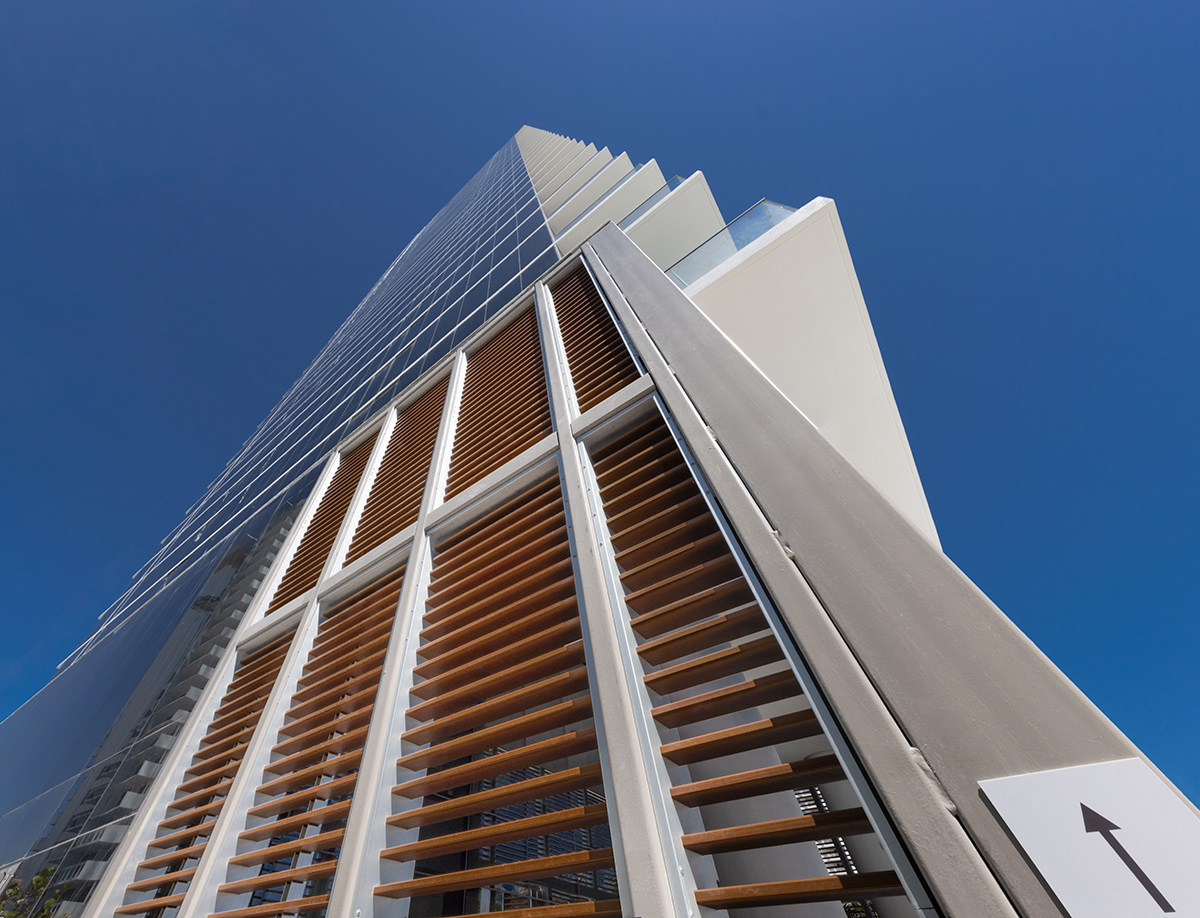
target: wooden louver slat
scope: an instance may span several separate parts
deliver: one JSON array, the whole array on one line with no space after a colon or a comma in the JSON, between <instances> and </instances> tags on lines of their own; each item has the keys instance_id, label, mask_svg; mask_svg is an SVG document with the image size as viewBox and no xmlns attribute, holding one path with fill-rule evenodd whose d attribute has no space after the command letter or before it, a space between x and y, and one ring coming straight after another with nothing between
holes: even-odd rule
<instances>
[{"instance_id":1,"label":"wooden louver slat","mask_svg":"<svg viewBox=\"0 0 1200 918\"><path fill-rule=\"evenodd\" d=\"M586 411L638 377L638 369L586 269L582 264L553 286L550 291L562 336L577 402L581 411Z\"/></svg>"},{"instance_id":2,"label":"wooden louver slat","mask_svg":"<svg viewBox=\"0 0 1200 918\"><path fill-rule=\"evenodd\" d=\"M115 913L119 915L131 915L144 914L168 908L178 907L186 897L186 893L179 893L146 900L138 903L123 905L115 909Z\"/></svg>"},{"instance_id":3,"label":"wooden louver slat","mask_svg":"<svg viewBox=\"0 0 1200 918\"><path fill-rule=\"evenodd\" d=\"M716 909L730 909L777 905L803 904L825 902L852 901L875 897L900 896L905 892L892 870L844 876L832 876L736 885L723 888L696 890L697 903Z\"/></svg>"},{"instance_id":4,"label":"wooden louver slat","mask_svg":"<svg viewBox=\"0 0 1200 918\"><path fill-rule=\"evenodd\" d=\"M315 912L323 910L328 905L328 894L323 894L285 901L269 902L243 908L228 910L216 913L212 918L259 918L266 918L277 915L296 915Z\"/></svg>"},{"instance_id":5,"label":"wooden louver slat","mask_svg":"<svg viewBox=\"0 0 1200 918\"><path fill-rule=\"evenodd\" d=\"M833 836L846 836L866 833L873 830L862 808L853 808L848 810L768 821L752 824L688 834L683 836L684 848L702 853L709 853L753 849L767 846L819 840Z\"/></svg>"},{"instance_id":6,"label":"wooden louver slat","mask_svg":"<svg viewBox=\"0 0 1200 918\"><path fill-rule=\"evenodd\" d=\"M851 900L904 894L894 873L857 874L844 845L827 840L871 832L861 810L814 814L804 812L796 794L789 803L786 792L813 789L810 799L822 799L818 786L846 778L773 633L664 422L655 416L594 450L593 462L611 540L647 688L660 699L651 711L664 736L661 751L676 782L670 793L677 804L696 810L701 822L712 813L719 828L689 833L681 841L691 851L712 857L720 886L696 891L697 903L717 909ZM773 859L722 860L724 853L812 841L828 846L816 862L837 875L771 877ZM730 809L707 809L737 800L746 823L729 825ZM782 815L790 808L795 815L766 821L761 814ZM754 800L768 794L781 795L760 803Z\"/></svg>"},{"instance_id":7,"label":"wooden louver slat","mask_svg":"<svg viewBox=\"0 0 1200 918\"><path fill-rule=\"evenodd\" d=\"M380 856L400 861L420 859L493 845L502 842L526 838L538 834L546 834L599 824L607 820L607 809L602 803L555 811L551 813L517 819L428 839L384 850Z\"/></svg>"},{"instance_id":8,"label":"wooden louver slat","mask_svg":"<svg viewBox=\"0 0 1200 918\"><path fill-rule=\"evenodd\" d=\"M621 915L620 899L615 899L595 901L579 901L563 904L477 913L473 918L607 918Z\"/></svg>"},{"instance_id":9,"label":"wooden louver slat","mask_svg":"<svg viewBox=\"0 0 1200 918\"><path fill-rule=\"evenodd\" d=\"M451 898L485 887L493 888L493 905L515 915L607 914L600 905L584 908L577 900L616 902L617 890L580 626L560 484L556 477L541 481L436 545L417 665L403 753L397 762L402 781L392 789L393 799L413 801L387 820L391 845L380 854L385 860L413 863L414 878L376 886L376 896L433 897L419 907L436 915L452 908ZM524 910L527 900L503 893L496 884L535 882L556 905ZM440 826L433 835L404 830Z\"/></svg>"},{"instance_id":10,"label":"wooden louver slat","mask_svg":"<svg viewBox=\"0 0 1200 918\"><path fill-rule=\"evenodd\" d=\"M651 713L656 721L668 727L676 727L709 719L791 697L800 692L793 673L782 671L758 678L744 680L734 685L716 689L655 707Z\"/></svg>"},{"instance_id":11,"label":"wooden louver slat","mask_svg":"<svg viewBox=\"0 0 1200 918\"><path fill-rule=\"evenodd\" d=\"M588 850L516 861L500 862L487 867L423 877L376 887L375 894L389 897L427 895L433 893L449 892L514 881L539 879L612 868L614 861L613 852L611 848Z\"/></svg>"},{"instance_id":12,"label":"wooden louver slat","mask_svg":"<svg viewBox=\"0 0 1200 918\"><path fill-rule=\"evenodd\" d=\"M397 418L347 555L348 562L357 559L408 527L416 520L423 493L447 390L448 378L444 378L403 409Z\"/></svg>"},{"instance_id":13,"label":"wooden louver slat","mask_svg":"<svg viewBox=\"0 0 1200 918\"><path fill-rule=\"evenodd\" d=\"M572 767L434 803L427 802L420 808L402 811L388 818L387 825L408 828L431 825L449 820L466 818L511 805L600 786L603 779L599 764L595 763L587 766Z\"/></svg>"},{"instance_id":14,"label":"wooden louver slat","mask_svg":"<svg viewBox=\"0 0 1200 918\"><path fill-rule=\"evenodd\" d=\"M258 791L258 803L249 811L250 823L239 835L242 850L229 861L229 878L218 890L227 896L248 895L242 906L216 913L220 916L294 914L323 907L337 867L344 826L350 810L381 669L406 569L402 566L325 612L306 662ZM314 708L312 690L319 685L321 704Z\"/></svg>"},{"instance_id":15,"label":"wooden louver slat","mask_svg":"<svg viewBox=\"0 0 1200 918\"><path fill-rule=\"evenodd\" d=\"M451 497L468 487L551 432L549 404L536 319L532 308L527 308L469 357L446 491L447 497Z\"/></svg>"},{"instance_id":16,"label":"wooden louver slat","mask_svg":"<svg viewBox=\"0 0 1200 918\"><path fill-rule=\"evenodd\" d=\"M136 878L127 887L127 893L152 892L149 898L124 904L115 911L123 915L146 914L182 903L198 861L204 850L250 739L259 721L292 639L290 633L241 660L185 775L192 775L179 785L170 809L178 812L160 820L158 835L148 846L153 853L138 864L138 872L162 871L158 874ZM231 721L230 710L237 712Z\"/></svg>"},{"instance_id":17,"label":"wooden louver slat","mask_svg":"<svg viewBox=\"0 0 1200 918\"><path fill-rule=\"evenodd\" d=\"M377 435L377 431L340 459L337 467L294 553L265 613L269 615L316 585L371 454Z\"/></svg>"}]
</instances>

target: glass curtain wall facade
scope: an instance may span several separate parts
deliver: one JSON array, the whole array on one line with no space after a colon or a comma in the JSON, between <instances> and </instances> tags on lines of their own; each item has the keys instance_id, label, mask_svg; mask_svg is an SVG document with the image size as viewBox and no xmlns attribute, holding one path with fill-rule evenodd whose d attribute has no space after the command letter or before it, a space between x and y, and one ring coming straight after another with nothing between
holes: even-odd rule
<instances>
[{"instance_id":1,"label":"glass curtain wall facade","mask_svg":"<svg viewBox=\"0 0 1200 918\"><path fill-rule=\"evenodd\" d=\"M452 350L559 258L515 139L504 146L407 247L142 569L124 592L99 618L97 627L63 663L53 682L0 725L0 744L22 753L0 761L0 861L14 861L33 850L46 853L22 863L22 877L55 868L55 885L71 883L71 890L50 890L41 900L82 903L157 770L153 758L167 747L193 705L316 478L320 463L337 441Z\"/></svg>"},{"instance_id":2,"label":"glass curtain wall facade","mask_svg":"<svg viewBox=\"0 0 1200 918\"><path fill-rule=\"evenodd\" d=\"M863 668L877 639L919 657L920 614L903 606L910 580L941 629L948 619L930 599L964 580L940 554L926 507L869 464L884 448L911 462L886 381L873 406L857 392L854 409L883 417L862 474L787 399L808 399L803 379L775 373L750 301L731 293L738 317L725 316L712 291L750 277L778 298L777 257L804 262L794 243L817 228L840 239L830 201L726 225L700 174L666 181L656 164L523 127L407 247L44 691L0 726L0 740L23 754L6 762L0 837L8 911L16 915L220 918L506 914L528 918L584 916L863 916L1060 914L991 815L977 811L975 773L908 710L937 711L919 680L955 664ZM1017 728L990 723L965 690L961 746L979 766L990 730L1002 746ZM892 609L900 630L857 637L843 606ZM1027 684L1050 666L1035 651L1017 659L995 640L997 664ZM1133 755L1096 720L1088 749ZM955 614L1003 616L973 593L956 603ZM848 306L854 342L877 357L869 327ZM832 508L820 542L800 549L805 525ZM803 507L810 467L822 466L811 507ZM824 546L852 575L832 578ZM876 577L887 600L854 591ZM1028 764L1054 760L1031 740Z\"/></svg>"}]
</instances>

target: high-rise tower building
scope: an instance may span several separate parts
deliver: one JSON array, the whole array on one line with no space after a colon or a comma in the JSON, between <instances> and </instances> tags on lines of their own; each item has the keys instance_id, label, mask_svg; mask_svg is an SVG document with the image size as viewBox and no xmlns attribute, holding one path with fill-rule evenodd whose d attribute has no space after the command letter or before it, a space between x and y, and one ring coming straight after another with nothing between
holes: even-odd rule
<instances>
[{"instance_id":1,"label":"high-rise tower building","mask_svg":"<svg viewBox=\"0 0 1200 918\"><path fill-rule=\"evenodd\" d=\"M44 690L0 726L0 857L11 880L2 910L51 916L433 916L503 912L524 918L583 916L1030 916L1071 914L1152 914L1184 909L1194 882L1171 860L1197 848L1194 810L942 553L832 202L822 197L797 210L763 201L727 224L701 174L666 179L657 164L523 127L411 242ZM1128 821L1127 810L1154 814L1148 829Z\"/></svg>"}]
</instances>

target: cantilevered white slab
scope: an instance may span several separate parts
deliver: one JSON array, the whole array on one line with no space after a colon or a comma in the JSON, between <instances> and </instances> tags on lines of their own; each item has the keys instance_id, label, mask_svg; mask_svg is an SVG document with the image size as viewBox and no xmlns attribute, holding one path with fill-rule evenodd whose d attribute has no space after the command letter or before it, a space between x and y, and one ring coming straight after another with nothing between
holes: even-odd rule
<instances>
[{"instance_id":1,"label":"cantilevered white slab","mask_svg":"<svg viewBox=\"0 0 1200 918\"><path fill-rule=\"evenodd\" d=\"M624 230L626 234L656 265L665 270L708 239L722 230L726 223L702 172L696 171Z\"/></svg>"},{"instance_id":2,"label":"cantilevered white slab","mask_svg":"<svg viewBox=\"0 0 1200 918\"><path fill-rule=\"evenodd\" d=\"M546 207L548 223L552 232L556 234L560 233L634 169L627 153L622 153L610 161L575 193L552 212Z\"/></svg>"},{"instance_id":3,"label":"cantilevered white slab","mask_svg":"<svg viewBox=\"0 0 1200 918\"><path fill-rule=\"evenodd\" d=\"M687 288L685 292L859 471L940 548L940 543L866 308L834 201L818 197Z\"/></svg>"},{"instance_id":4,"label":"cantilevered white slab","mask_svg":"<svg viewBox=\"0 0 1200 918\"><path fill-rule=\"evenodd\" d=\"M539 200L542 204L557 186L552 182L566 166L578 157L588 157L596 151L591 145L591 153L586 152L589 146L580 141L528 126L524 126L514 135Z\"/></svg>"},{"instance_id":5,"label":"cantilevered white slab","mask_svg":"<svg viewBox=\"0 0 1200 918\"><path fill-rule=\"evenodd\" d=\"M613 159L610 150L606 147L599 151L595 151L582 162L575 161L560 174L561 182L542 202L545 212L552 213L560 207ZM568 176L568 169L572 170Z\"/></svg>"},{"instance_id":6,"label":"cantilevered white slab","mask_svg":"<svg viewBox=\"0 0 1200 918\"><path fill-rule=\"evenodd\" d=\"M815 425L829 441L936 545L940 543L855 273L835 205L831 199L817 198L743 249L736 252L684 291ZM560 252L569 252L610 221L620 222L665 185L662 173L653 160L635 171L626 153L607 160L606 150L535 128L523 127L516 137ZM696 172L625 228L626 235L663 271L722 229L726 223L702 173Z\"/></svg>"},{"instance_id":7,"label":"cantilevered white slab","mask_svg":"<svg viewBox=\"0 0 1200 918\"><path fill-rule=\"evenodd\" d=\"M591 210L585 210L562 230L556 241L560 252L568 252L577 247L608 222L619 222L635 210L664 185L665 181L663 174L656 161L652 159L609 189L590 206Z\"/></svg>"}]
</instances>

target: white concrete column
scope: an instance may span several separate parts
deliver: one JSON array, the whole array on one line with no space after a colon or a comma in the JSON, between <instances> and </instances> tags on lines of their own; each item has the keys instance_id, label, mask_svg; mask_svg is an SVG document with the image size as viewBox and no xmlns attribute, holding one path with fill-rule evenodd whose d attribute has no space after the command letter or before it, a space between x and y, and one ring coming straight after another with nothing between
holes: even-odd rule
<instances>
[{"instance_id":1,"label":"white concrete column","mask_svg":"<svg viewBox=\"0 0 1200 918\"><path fill-rule=\"evenodd\" d=\"M412 671L421 619L418 608L424 598L430 566L430 553L426 525L431 510L442 502L466 369L466 356L461 350L455 357L417 522L378 689L354 796L343 839L339 863L327 909L328 916L381 915L374 906L373 890L381 881L380 850L386 845L386 818L391 812L391 789L396 773L395 761L400 756L400 736L405 710L404 700L412 683Z\"/></svg>"},{"instance_id":2,"label":"white concrete column","mask_svg":"<svg viewBox=\"0 0 1200 918\"><path fill-rule=\"evenodd\" d=\"M268 607L324 495L340 462L340 454L335 449L326 461L325 465L295 521L279 552L243 618L240 638L255 630L264 616L264 610ZM276 611L276 615L287 615L293 613L297 605L304 605L307 601L298 597L293 602Z\"/></svg>"},{"instance_id":3,"label":"white concrete column","mask_svg":"<svg viewBox=\"0 0 1200 918\"><path fill-rule=\"evenodd\" d=\"M342 568L344 560L383 459L392 432L398 417L398 411L393 407L388 410L382 423L377 428L376 439L352 500L347 509L338 534L326 560L319 582L323 582Z\"/></svg>"},{"instance_id":4,"label":"white concrete column","mask_svg":"<svg viewBox=\"0 0 1200 918\"><path fill-rule=\"evenodd\" d=\"M280 621L280 627L269 629L281 636L290 627L296 627L291 643L243 758L189 886L187 895L177 914L177 918L205 918L217 909L217 889L226 879L229 859L236 853L239 833L246 827L246 811L251 807L287 710L287 701L294 692L317 629L317 603L311 602L303 612ZM268 643L277 636L260 628L258 645ZM232 657L241 656L243 649L237 648L226 655Z\"/></svg>"},{"instance_id":5,"label":"white concrete column","mask_svg":"<svg viewBox=\"0 0 1200 918\"><path fill-rule=\"evenodd\" d=\"M187 722L183 726L121 843L110 859L110 866L93 892L82 918L108 918L123 902L126 887L136 879L137 864L145 859L147 850L183 776L195 753L232 678L238 656L236 645L231 638L231 644L218 662Z\"/></svg>"},{"instance_id":6,"label":"white concrete column","mask_svg":"<svg viewBox=\"0 0 1200 918\"><path fill-rule=\"evenodd\" d=\"M89 901L82 918L108 918L123 901L127 885L136 879L137 864L146 858L147 849L181 782L233 677L246 642L268 632L279 635L295 624L296 609L286 612L282 610L268 621L262 618L262 610L269 601L337 465L336 457L331 457L314 486L231 639L186 723L183 727L121 844L110 859L110 866ZM248 759L259 746L262 724L274 713L271 705L280 703L279 688L281 679L296 660L297 646L295 640L282 666L275 687L264 708L264 714L245 754ZM228 823L231 807L227 805L242 784L236 779L213 833L188 889L199 889L199 877L206 862L211 863L217 836ZM243 766L238 774L250 771Z\"/></svg>"},{"instance_id":7,"label":"white concrete column","mask_svg":"<svg viewBox=\"0 0 1200 918\"><path fill-rule=\"evenodd\" d=\"M648 918L671 918L692 914L694 881L669 819L663 785L656 767L657 745L651 745L631 689L632 672L623 656L592 519L579 446L571 433L572 408L568 393L568 376L566 360L547 288L539 283L535 294L550 387L552 414L560 449L564 498L580 596L583 634L609 817L624 914Z\"/></svg>"}]
</instances>

